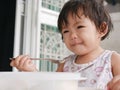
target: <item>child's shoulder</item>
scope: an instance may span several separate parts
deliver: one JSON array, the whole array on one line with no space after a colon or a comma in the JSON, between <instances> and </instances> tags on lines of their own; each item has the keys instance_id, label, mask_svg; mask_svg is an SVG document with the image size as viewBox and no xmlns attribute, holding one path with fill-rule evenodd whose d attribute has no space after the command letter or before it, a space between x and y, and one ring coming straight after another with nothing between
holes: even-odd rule
<instances>
[{"instance_id":1,"label":"child's shoulder","mask_svg":"<svg viewBox=\"0 0 120 90\"><path fill-rule=\"evenodd\" d=\"M120 58L120 53L116 52L118 51L109 50L105 50L105 53L110 54L111 58L111 59Z\"/></svg>"},{"instance_id":2,"label":"child's shoulder","mask_svg":"<svg viewBox=\"0 0 120 90\"><path fill-rule=\"evenodd\" d=\"M111 58L113 62L120 61L120 54L118 52L114 51L112 54L112 57Z\"/></svg>"},{"instance_id":3,"label":"child's shoulder","mask_svg":"<svg viewBox=\"0 0 120 90\"><path fill-rule=\"evenodd\" d=\"M106 53L110 54L112 62L120 61L120 54L116 51L109 50L105 50L106 52Z\"/></svg>"},{"instance_id":4,"label":"child's shoulder","mask_svg":"<svg viewBox=\"0 0 120 90\"><path fill-rule=\"evenodd\" d=\"M111 62L113 74L114 76L120 74L120 54L118 52L114 52L112 53Z\"/></svg>"},{"instance_id":5,"label":"child's shoulder","mask_svg":"<svg viewBox=\"0 0 120 90\"><path fill-rule=\"evenodd\" d=\"M120 53L119 53L116 51L111 51L113 52L112 55L112 59L120 59Z\"/></svg>"}]
</instances>

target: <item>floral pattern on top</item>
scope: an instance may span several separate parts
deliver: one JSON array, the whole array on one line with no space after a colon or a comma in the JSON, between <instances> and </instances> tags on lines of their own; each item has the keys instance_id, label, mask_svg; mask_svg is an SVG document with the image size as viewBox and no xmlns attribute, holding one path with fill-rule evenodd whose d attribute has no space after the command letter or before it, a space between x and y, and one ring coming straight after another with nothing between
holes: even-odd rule
<instances>
[{"instance_id":1,"label":"floral pattern on top","mask_svg":"<svg viewBox=\"0 0 120 90\"><path fill-rule=\"evenodd\" d=\"M66 58L66 62L64 66L64 70L62 71L67 72L79 72L82 77L86 77L88 79L84 81L79 81L79 86L82 87L94 87L96 88L105 89L107 84L113 77L111 69L111 58L113 51L107 50L105 50L101 55L91 62L84 64L77 64L76 65L75 60L77 56L77 55L74 54L69 56Z\"/></svg>"}]
</instances>

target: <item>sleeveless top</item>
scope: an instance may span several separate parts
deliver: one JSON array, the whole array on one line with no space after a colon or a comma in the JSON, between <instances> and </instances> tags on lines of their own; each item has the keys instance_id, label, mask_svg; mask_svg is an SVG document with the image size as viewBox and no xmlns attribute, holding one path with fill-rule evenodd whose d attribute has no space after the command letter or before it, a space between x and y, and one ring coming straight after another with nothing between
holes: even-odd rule
<instances>
[{"instance_id":1,"label":"sleeveless top","mask_svg":"<svg viewBox=\"0 0 120 90\"><path fill-rule=\"evenodd\" d=\"M84 81L79 81L79 87L93 87L103 89L105 89L107 84L113 77L111 67L111 58L113 51L107 50L105 50L101 55L91 62L84 64L77 64L76 65L75 60L77 56L78 55L71 55L65 58L65 62L66 61L64 66L63 68L63 72L79 72L82 77L86 77L87 79Z\"/></svg>"}]
</instances>

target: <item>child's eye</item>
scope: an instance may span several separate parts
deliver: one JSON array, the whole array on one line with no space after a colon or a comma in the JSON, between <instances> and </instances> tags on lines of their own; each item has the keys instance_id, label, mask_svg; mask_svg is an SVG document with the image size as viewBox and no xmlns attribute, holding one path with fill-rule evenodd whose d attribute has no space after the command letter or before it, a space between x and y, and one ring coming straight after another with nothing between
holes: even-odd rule
<instances>
[{"instance_id":1,"label":"child's eye","mask_svg":"<svg viewBox=\"0 0 120 90\"><path fill-rule=\"evenodd\" d=\"M62 32L64 33L63 34L68 32L70 31L66 30Z\"/></svg>"},{"instance_id":2,"label":"child's eye","mask_svg":"<svg viewBox=\"0 0 120 90\"><path fill-rule=\"evenodd\" d=\"M77 29L83 28L85 26L78 26Z\"/></svg>"}]
</instances>

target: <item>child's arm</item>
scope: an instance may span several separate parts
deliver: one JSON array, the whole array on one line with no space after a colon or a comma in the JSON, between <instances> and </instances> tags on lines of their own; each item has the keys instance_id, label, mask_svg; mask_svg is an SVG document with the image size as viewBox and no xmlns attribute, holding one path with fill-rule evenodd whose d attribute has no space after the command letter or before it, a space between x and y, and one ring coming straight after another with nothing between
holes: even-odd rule
<instances>
[{"instance_id":1,"label":"child's arm","mask_svg":"<svg viewBox=\"0 0 120 90\"><path fill-rule=\"evenodd\" d=\"M119 54L115 52L114 54L113 52L111 64L112 64L112 70L114 78L108 83L108 86L109 90L120 90L120 54Z\"/></svg>"},{"instance_id":2,"label":"child's arm","mask_svg":"<svg viewBox=\"0 0 120 90\"><path fill-rule=\"evenodd\" d=\"M63 72L64 63L60 63L58 66L57 70L55 71L58 72Z\"/></svg>"},{"instance_id":3,"label":"child's arm","mask_svg":"<svg viewBox=\"0 0 120 90\"><path fill-rule=\"evenodd\" d=\"M12 60L10 64L10 66L15 67L19 70L21 71L25 71L30 72L38 71L36 68L36 67L32 61L31 59L30 61L30 57L27 55L21 55L17 57L16 56L15 60Z\"/></svg>"},{"instance_id":4,"label":"child's arm","mask_svg":"<svg viewBox=\"0 0 120 90\"><path fill-rule=\"evenodd\" d=\"M111 60L112 68L113 76L120 75L120 54L119 54L115 52L114 52L112 56L112 62Z\"/></svg>"}]
</instances>

